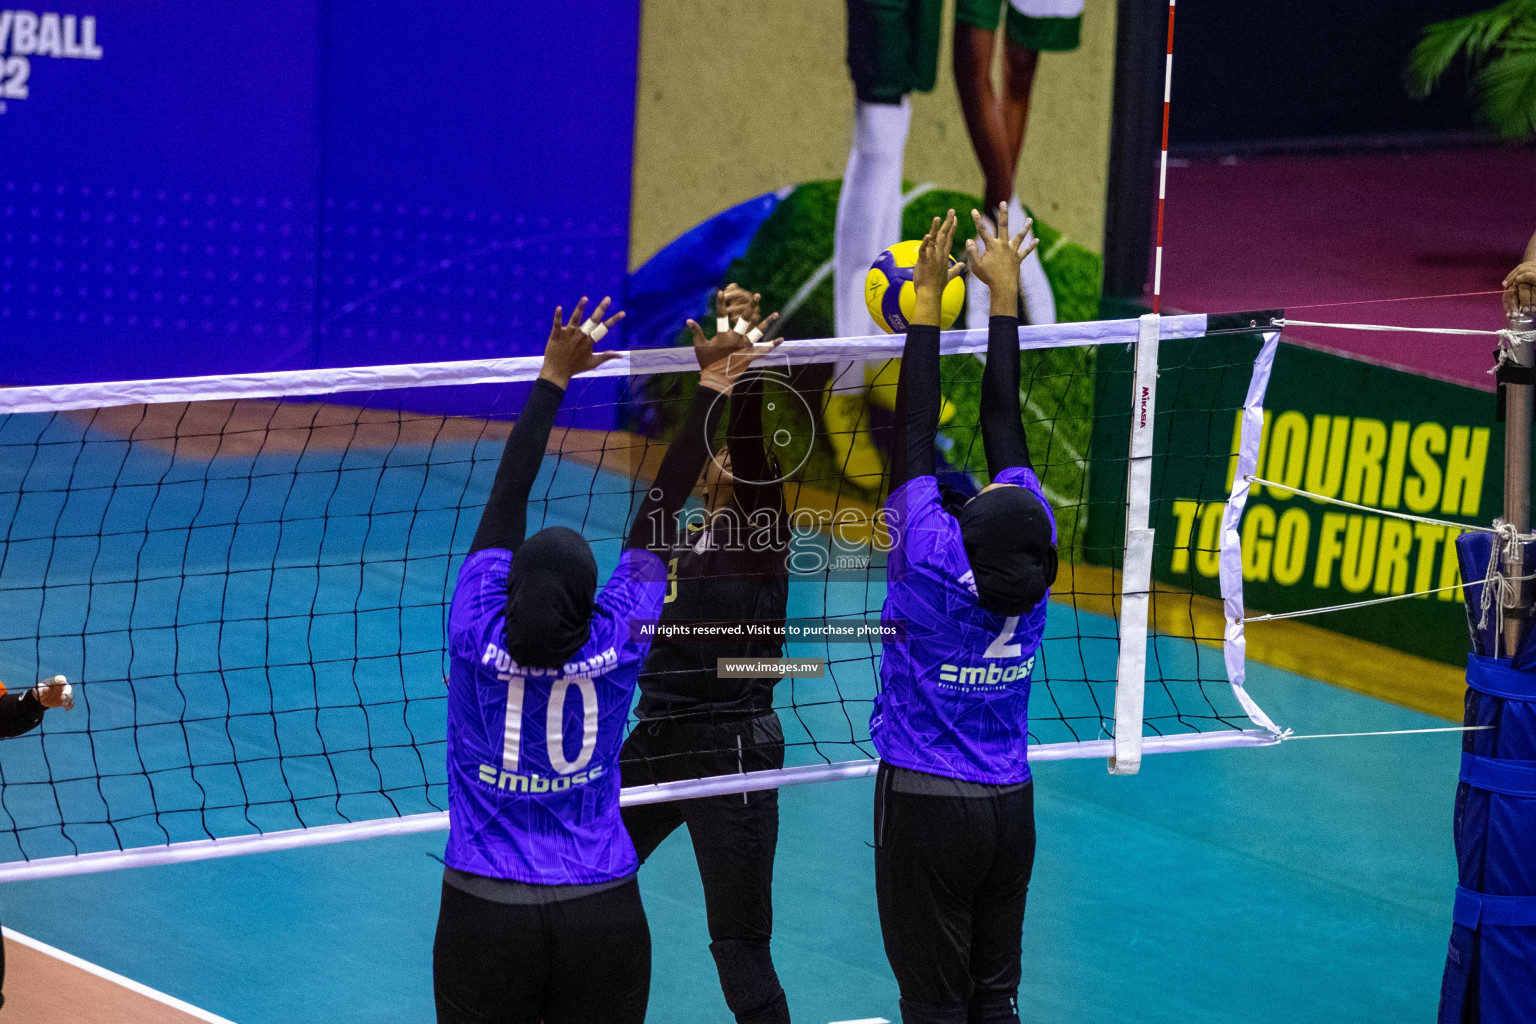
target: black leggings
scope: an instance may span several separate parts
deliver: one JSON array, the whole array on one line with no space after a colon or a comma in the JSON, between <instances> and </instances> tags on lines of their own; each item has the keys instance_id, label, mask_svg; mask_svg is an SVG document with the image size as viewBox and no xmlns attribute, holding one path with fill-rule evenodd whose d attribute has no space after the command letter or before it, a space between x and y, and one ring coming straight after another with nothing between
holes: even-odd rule
<instances>
[{"instance_id":1,"label":"black leggings","mask_svg":"<svg viewBox=\"0 0 1536 1024\"><path fill-rule=\"evenodd\" d=\"M725 1000L739 1024L788 1024L788 1005L771 957L773 869L779 823L777 790L627 807L622 816L642 863L676 828L686 823L701 875L711 946ZM784 755L783 731L776 714L752 718L691 723L660 720L639 722L621 749L622 782L627 786L783 767Z\"/></svg>"},{"instance_id":2,"label":"black leggings","mask_svg":"<svg viewBox=\"0 0 1536 1024\"><path fill-rule=\"evenodd\" d=\"M1017 993L1021 978L1021 939L1026 897L1036 848L1032 784L993 796L917 795L892 788L893 769L882 764L877 777L875 812L875 859L877 902L885 950L900 989L903 1024L1018 1024Z\"/></svg>"},{"instance_id":3,"label":"black leggings","mask_svg":"<svg viewBox=\"0 0 1536 1024\"><path fill-rule=\"evenodd\" d=\"M534 905L515 905L489 901L444 884L433 956L434 989L438 1024L643 1024L650 986L651 942L637 882L631 880L624 885L584 897Z\"/></svg>"}]
</instances>

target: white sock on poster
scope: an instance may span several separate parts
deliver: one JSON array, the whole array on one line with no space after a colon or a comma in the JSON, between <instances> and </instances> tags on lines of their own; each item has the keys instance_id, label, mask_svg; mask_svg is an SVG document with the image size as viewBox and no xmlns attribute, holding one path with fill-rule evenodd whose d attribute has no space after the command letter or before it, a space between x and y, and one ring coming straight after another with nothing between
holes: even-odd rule
<instances>
[{"instance_id":1,"label":"white sock on poster","mask_svg":"<svg viewBox=\"0 0 1536 1024\"><path fill-rule=\"evenodd\" d=\"M903 155L911 118L910 100L904 98L899 105L856 102L853 139L837 210L834 237L834 329L837 337L862 336L879 332L868 314L863 294L868 268L880 251L900 239Z\"/></svg>"},{"instance_id":2,"label":"white sock on poster","mask_svg":"<svg viewBox=\"0 0 1536 1024\"><path fill-rule=\"evenodd\" d=\"M989 323L990 311L990 289L976 275L968 273L965 280L966 292L966 328L973 330L987 329ZM995 233L996 227L991 218L983 216L984 221Z\"/></svg>"},{"instance_id":3,"label":"white sock on poster","mask_svg":"<svg viewBox=\"0 0 1536 1024\"><path fill-rule=\"evenodd\" d=\"M1025 302L1028 324L1056 324L1057 318L1054 297L1037 249L1022 262L1020 269L1020 279L1021 293ZM1024 223L1025 215L1019 198L1015 195L1009 201L1009 218L1012 232L1017 233L1018 227Z\"/></svg>"}]
</instances>

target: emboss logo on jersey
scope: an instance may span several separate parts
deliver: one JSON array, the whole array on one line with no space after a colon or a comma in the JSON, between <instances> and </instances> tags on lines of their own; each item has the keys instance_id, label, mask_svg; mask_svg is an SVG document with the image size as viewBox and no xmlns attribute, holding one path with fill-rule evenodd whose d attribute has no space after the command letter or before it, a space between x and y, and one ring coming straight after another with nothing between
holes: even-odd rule
<instances>
[{"instance_id":1,"label":"emboss logo on jersey","mask_svg":"<svg viewBox=\"0 0 1536 1024\"><path fill-rule=\"evenodd\" d=\"M559 792L597 780L603 773L603 767L599 765L573 775L547 778L535 773L524 774L502 770L482 763L479 767L479 780L486 785L511 792L543 793L548 792Z\"/></svg>"},{"instance_id":2,"label":"emboss logo on jersey","mask_svg":"<svg viewBox=\"0 0 1536 1024\"><path fill-rule=\"evenodd\" d=\"M482 664L488 666L494 665L496 672L504 674L516 674L528 677L548 677L568 675L600 675L617 666L618 656L616 647L610 647L598 654L578 662L569 662L558 668L545 668L519 665L509 654L494 643L488 643L481 660Z\"/></svg>"},{"instance_id":3,"label":"emboss logo on jersey","mask_svg":"<svg viewBox=\"0 0 1536 1024\"><path fill-rule=\"evenodd\" d=\"M995 663L984 666L960 666L945 663L940 666L939 677L941 683L971 688L994 687L1029 678L1036 659L1032 656L1021 663L1004 667Z\"/></svg>"}]
</instances>

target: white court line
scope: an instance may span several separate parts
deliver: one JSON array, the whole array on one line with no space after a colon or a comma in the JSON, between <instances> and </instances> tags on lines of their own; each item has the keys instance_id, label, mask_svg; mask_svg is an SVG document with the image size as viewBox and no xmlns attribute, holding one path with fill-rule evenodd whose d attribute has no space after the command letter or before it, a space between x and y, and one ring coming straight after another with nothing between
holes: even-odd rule
<instances>
[{"instance_id":1,"label":"white court line","mask_svg":"<svg viewBox=\"0 0 1536 1024\"><path fill-rule=\"evenodd\" d=\"M4 937L146 997L208 1024L234 1024L227 1019L206 1011L90 962L6 927L2 927L0 932Z\"/></svg>"},{"instance_id":2,"label":"white court line","mask_svg":"<svg viewBox=\"0 0 1536 1024\"><path fill-rule=\"evenodd\" d=\"M850 1020L829 1022L831 1024L891 1024L886 1018L880 1017L874 1017L870 1018L863 1018Z\"/></svg>"}]
</instances>

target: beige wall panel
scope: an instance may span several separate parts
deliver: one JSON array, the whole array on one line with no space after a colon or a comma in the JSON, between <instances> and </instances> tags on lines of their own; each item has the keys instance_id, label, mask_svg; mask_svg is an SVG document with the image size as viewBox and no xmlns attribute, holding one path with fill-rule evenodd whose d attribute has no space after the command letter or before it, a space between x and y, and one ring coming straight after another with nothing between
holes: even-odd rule
<instances>
[{"instance_id":1,"label":"beige wall panel","mask_svg":"<svg viewBox=\"0 0 1536 1024\"><path fill-rule=\"evenodd\" d=\"M840 177L846 163L852 123L853 94L845 63L845 9L843 0L644 0L637 109L630 263L632 270L682 233L721 210L763 192L805 180ZM1084 247L1101 252L1113 72L1114 0L1087 0L1081 49L1071 53L1042 55L1019 177L1020 194L1048 222ZM983 182L966 132L950 68L952 10L948 10L937 86L932 93L915 95L913 124L906 151L906 177L980 194Z\"/></svg>"}]
</instances>

